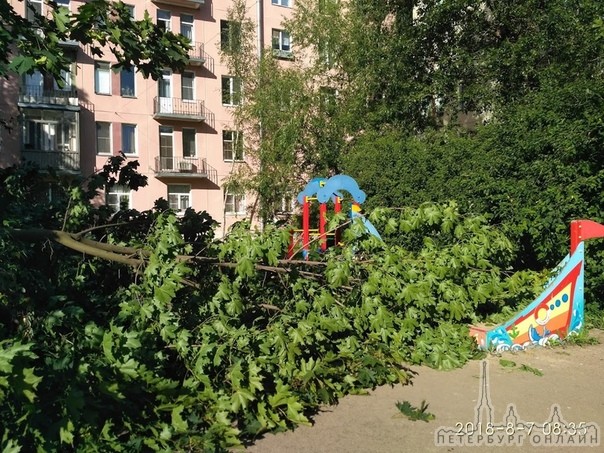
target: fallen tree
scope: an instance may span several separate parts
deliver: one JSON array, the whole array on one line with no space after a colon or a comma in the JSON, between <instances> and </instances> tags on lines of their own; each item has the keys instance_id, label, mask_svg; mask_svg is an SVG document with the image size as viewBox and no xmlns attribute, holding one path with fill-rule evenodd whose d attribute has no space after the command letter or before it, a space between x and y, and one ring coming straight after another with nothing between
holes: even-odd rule
<instances>
[{"instance_id":1,"label":"fallen tree","mask_svg":"<svg viewBox=\"0 0 604 453\"><path fill-rule=\"evenodd\" d=\"M26 204L17 197L2 209L0 297L0 406L2 449L28 450L95 449L104 451L171 450L220 450L248 441L267 430L280 430L306 423L321 404L335 403L342 395L383 384L407 384L413 375L407 364L426 363L439 368L459 367L475 353L465 324L531 297L536 280L532 274L512 274L508 268L515 254L511 243L481 217L462 217L454 205L423 205L416 209L375 210L370 218L383 234L384 243L366 235L362 227L354 223L344 232L345 245L306 261L284 260L288 239L288 229L270 228L258 233L242 225L221 241L213 240L211 222L199 212L180 218L160 207L148 213L123 212L103 219L103 212L73 200L45 213L46 205Z\"/></svg>"}]
</instances>

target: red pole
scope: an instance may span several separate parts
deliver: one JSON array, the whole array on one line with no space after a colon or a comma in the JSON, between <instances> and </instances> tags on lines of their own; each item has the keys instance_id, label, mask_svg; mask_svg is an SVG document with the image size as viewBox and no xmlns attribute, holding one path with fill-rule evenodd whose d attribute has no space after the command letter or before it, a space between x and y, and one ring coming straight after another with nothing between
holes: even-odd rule
<instances>
[{"instance_id":1,"label":"red pole","mask_svg":"<svg viewBox=\"0 0 604 453\"><path fill-rule=\"evenodd\" d=\"M572 220L570 227L570 254L572 255L578 246L581 240L580 236L580 221Z\"/></svg>"},{"instance_id":2,"label":"red pole","mask_svg":"<svg viewBox=\"0 0 604 453\"><path fill-rule=\"evenodd\" d=\"M305 196L303 206L303 250L306 255L306 259L308 259L309 246L310 240L310 231L309 233L310 225L310 210L309 206L308 197Z\"/></svg>"},{"instance_id":3,"label":"red pole","mask_svg":"<svg viewBox=\"0 0 604 453\"><path fill-rule=\"evenodd\" d=\"M327 207L326 203L321 203L320 206L319 227L320 241L320 247L323 252L327 249L327 244L325 232L326 232L326 217Z\"/></svg>"},{"instance_id":4,"label":"red pole","mask_svg":"<svg viewBox=\"0 0 604 453\"><path fill-rule=\"evenodd\" d=\"M336 214L341 212L342 204L341 206L341 201L340 197L336 196L335 198L335 202L334 211ZM339 227L337 227L335 231L334 240L336 247L340 242L340 238L341 232Z\"/></svg>"}]
</instances>

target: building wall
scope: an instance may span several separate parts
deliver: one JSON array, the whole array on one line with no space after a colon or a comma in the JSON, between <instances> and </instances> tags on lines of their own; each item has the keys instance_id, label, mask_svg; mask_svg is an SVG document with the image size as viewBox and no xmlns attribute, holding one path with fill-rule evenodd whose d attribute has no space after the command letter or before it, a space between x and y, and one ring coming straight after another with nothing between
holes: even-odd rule
<instances>
[{"instance_id":1,"label":"building wall","mask_svg":"<svg viewBox=\"0 0 604 453\"><path fill-rule=\"evenodd\" d=\"M79 100L80 148L81 174L88 175L101 168L109 156L117 154L122 150L121 124L136 124L136 152L127 156L140 162L139 171L148 177L149 186L131 193L131 207L140 210L150 209L157 198L168 198L168 184L186 184L191 186L190 205L197 210L207 210L214 219L225 224L219 234L235 221L244 218L245 214L224 214L224 202L223 181L236 164L223 160L223 130L233 129L232 107L222 105L221 78L229 71L220 58L220 22L227 19L231 1L207 0L198 9L144 0L131 0L125 3L133 4L135 19L141 19L146 9L155 20L158 10L170 11L171 31L180 32L182 14L193 15L193 41L202 44L206 59L204 65L187 67L187 71L194 73L194 96L196 101L203 101L207 113L205 121L191 121L180 118L160 119L154 117L154 101L160 92L158 82L135 75L135 96L122 96L120 89L120 74L110 71L111 94L95 93L95 62L116 63L113 55L108 51L102 58L94 57L83 48L78 49L73 80ZM173 128L173 160L163 160L164 165L180 167L183 157L182 130L187 127L196 131L196 168L201 168L204 158L208 169L216 171L206 178L177 171L163 177L156 172L156 159L160 154L160 130L161 126ZM272 4L272 0L262 0L261 4L249 0L247 10L251 19L261 26L264 46L271 46L271 29L280 29L283 18L292 14L292 8ZM22 122L17 122L17 127L10 131L2 131L0 146L0 165L9 165L19 160L23 131ZM15 119L20 112L16 107L20 80L14 77L0 81L1 111ZM98 152L96 122L111 123L110 153ZM171 74L171 98L181 98L181 74ZM13 7L18 11L25 12L25 3L13 1ZM70 9L74 12L82 2L71 0ZM161 107L171 112L180 101L172 101L171 105ZM249 196L246 203L250 204L254 201Z\"/></svg>"}]
</instances>

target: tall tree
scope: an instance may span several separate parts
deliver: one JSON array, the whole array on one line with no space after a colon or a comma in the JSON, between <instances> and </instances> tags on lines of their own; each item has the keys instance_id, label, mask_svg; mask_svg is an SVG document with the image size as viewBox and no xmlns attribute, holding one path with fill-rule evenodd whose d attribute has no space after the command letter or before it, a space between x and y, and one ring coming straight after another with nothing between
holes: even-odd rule
<instances>
[{"instance_id":1,"label":"tall tree","mask_svg":"<svg viewBox=\"0 0 604 453\"><path fill-rule=\"evenodd\" d=\"M256 30L248 16L245 1L235 1L229 13L229 19L238 37L229 39L234 45L222 46L222 55L231 75L241 83L242 98L233 115L236 127L244 136L243 145L248 165L235 164L227 183L228 190L253 192L257 198L252 215L257 215L264 221L271 221L277 212L281 210L283 201L290 201L310 175L325 174L336 171L338 151L343 142L343 134L334 118L337 100L333 83L329 83L317 72L315 67L308 65L303 46L296 45L292 49L283 51L272 47L258 49Z\"/></svg>"}]
</instances>

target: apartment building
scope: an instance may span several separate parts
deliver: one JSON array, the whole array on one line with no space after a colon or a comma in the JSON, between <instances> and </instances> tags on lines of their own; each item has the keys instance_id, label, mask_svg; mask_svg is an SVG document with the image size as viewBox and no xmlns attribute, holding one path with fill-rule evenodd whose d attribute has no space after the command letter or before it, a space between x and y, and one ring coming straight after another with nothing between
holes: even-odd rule
<instances>
[{"instance_id":1,"label":"apartment building","mask_svg":"<svg viewBox=\"0 0 604 453\"><path fill-rule=\"evenodd\" d=\"M134 19L141 19L146 10L158 25L189 38L193 46L187 68L179 74L165 69L159 81L147 80L133 70L113 71L114 57L108 52L101 58L93 56L76 42L63 42L65 49L74 58L70 70L63 73L63 87L46 74L36 73L21 78L13 77L0 82L0 109L4 118L12 119L12 128L0 131L0 166L7 166L23 160L35 162L43 168L52 167L60 173L87 176L103 166L109 156L123 152L129 159L138 160L140 172L148 177L148 186L137 191L117 186L112 187L99 201L117 209L120 205L141 210L152 208L154 200L162 197L168 200L172 208L182 212L188 207L209 212L224 228L246 216L249 200L244 196L224 193L224 180L236 165L244 165L242 147L236 146L238 136L233 127L233 107L242 100L238 82L221 62L219 50L227 35L229 0L128 0ZM249 18L255 23L259 47L273 47L278 55L288 56L291 51L289 35L281 26L283 19L291 14L293 0L258 0L248 2ZM43 15L48 6L42 0L11 1L15 10L27 16L29 4ZM57 0L59 5L75 11L82 2L78 0Z\"/></svg>"}]
</instances>

